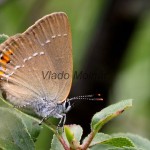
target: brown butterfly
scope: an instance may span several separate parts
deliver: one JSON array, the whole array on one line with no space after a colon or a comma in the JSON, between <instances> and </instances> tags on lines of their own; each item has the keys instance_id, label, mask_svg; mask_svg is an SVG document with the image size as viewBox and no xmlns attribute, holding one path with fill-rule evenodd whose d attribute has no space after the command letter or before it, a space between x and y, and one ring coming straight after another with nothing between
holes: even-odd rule
<instances>
[{"instance_id":1,"label":"brown butterfly","mask_svg":"<svg viewBox=\"0 0 150 150\"><path fill-rule=\"evenodd\" d=\"M43 18L37 21L34 25L27 29L24 33L13 36L0 45L0 83L1 89L5 95L6 99L11 103L16 106L20 108L24 108L26 110L30 110L40 117L44 119L52 116L56 118L61 118L60 122L64 124L66 117L66 113L70 110L71 106L70 101L76 99L88 99L92 100L91 96L80 96L75 98L67 99L71 87L72 81L73 64L72 57L72 44L70 27L67 15L62 12L57 12L43 17ZM68 75L67 79L65 78L59 78L53 75L53 78L47 78L49 72L53 72L53 74L57 75L62 72Z\"/></svg>"}]
</instances>

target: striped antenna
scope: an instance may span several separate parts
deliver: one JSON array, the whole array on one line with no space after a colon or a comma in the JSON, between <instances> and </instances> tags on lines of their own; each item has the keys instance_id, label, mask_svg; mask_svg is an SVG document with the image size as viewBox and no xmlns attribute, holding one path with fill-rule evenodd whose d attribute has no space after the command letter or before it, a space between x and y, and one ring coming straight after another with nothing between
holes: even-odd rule
<instances>
[{"instance_id":1,"label":"striped antenna","mask_svg":"<svg viewBox=\"0 0 150 150\"><path fill-rule=\"evenodd\" d=\"M86 100L97 101L101 101L104 99L100 97L102 95L100 94L93 94L91 95L86 95L73 97L69 99L68 100L68 101L79 100Z\"/></svg>"}]
</instances>

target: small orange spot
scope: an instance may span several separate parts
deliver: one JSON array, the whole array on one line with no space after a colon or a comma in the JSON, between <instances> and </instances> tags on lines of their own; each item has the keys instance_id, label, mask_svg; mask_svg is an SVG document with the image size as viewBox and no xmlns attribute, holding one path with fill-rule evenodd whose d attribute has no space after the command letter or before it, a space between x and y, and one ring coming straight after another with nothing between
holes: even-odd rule
<instances>
[{"instance_id":1,"label":"small orange spot","mask_svg":"<svg viewBox=\"0 0 150 150\"><path fill-rule=\"evenodd\" d=\"M10 58L6 55L4 54L1 59L6 61L7 62L11 61L10 60Z\"/></svg>"}]
</instances>

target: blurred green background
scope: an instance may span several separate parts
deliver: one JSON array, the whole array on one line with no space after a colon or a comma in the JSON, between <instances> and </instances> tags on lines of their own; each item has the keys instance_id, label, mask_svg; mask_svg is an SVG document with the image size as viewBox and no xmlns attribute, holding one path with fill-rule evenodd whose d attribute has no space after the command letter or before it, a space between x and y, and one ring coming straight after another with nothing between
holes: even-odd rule
<instances>
[{"instance_id":1,"label":"blurred green background","mask_svg":"<svg viewBox=\"0 0 150 150\"><path fill-rule=\"evenodd\" d=\"M93 114L109 104L124 99L132 98L134 101L132 109L113 121L105 127L103 131L107 133L120 132L130 132L138 134L148 138L150 138L150 127L149 125L150 121L149 117L150 113L150 10L150 4L149 0L111 0L109 1L99 0L32 0L28 1L24 0L0 0L0 34L6 34L10 36L24 31L37 20L43 16L52 12L63 11L67 13L71 25L73 45L73 49L74 71L85 71L86 73L93 72L99 75L99 79L74 80L73 83L70 96L84 95L86 94L101 93L104 99L104 103L91 102L83 103L74 108L67 116L67 123L72 123L81 124L85 130L85 134L87 134L89 130L89 124L91 117ZM47 128L44 127L36 143L37 150L45 149L49 149L50 141L52 135Z\"/></svg>"}]
</instances>

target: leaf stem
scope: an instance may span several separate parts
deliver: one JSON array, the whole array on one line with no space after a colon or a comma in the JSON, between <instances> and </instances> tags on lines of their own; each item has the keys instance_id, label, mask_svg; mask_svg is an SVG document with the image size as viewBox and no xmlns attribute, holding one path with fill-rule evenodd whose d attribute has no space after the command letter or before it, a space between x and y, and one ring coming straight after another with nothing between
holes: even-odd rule
<instances>
[{"instance_id":1,"label":"leaf stem","mask_svg":"<svg viewBox=\"0 0 150 150\"><path fill-rule=\"evenodd\" d=\"M87 150L87 148L88 148L96 133L97 132L92 131L91 132L88 136L88 139L80 146L81 150Z\"/></svg>"},{"instance_id":2,"label":"leaf stem","mask_svg":"<svg viewBox=\"0 0 150 150\"><path fill-rule=\"evenodd\" d=\"M64 148L66 150L70 150L70 149L66 143L64 139L61 135L57 133L57 135L55 132L55 134Z\"/></svg>"}]
</instances>

